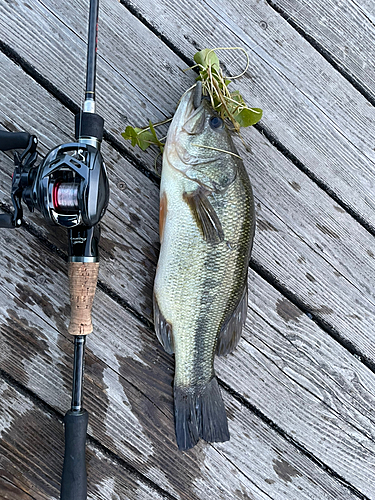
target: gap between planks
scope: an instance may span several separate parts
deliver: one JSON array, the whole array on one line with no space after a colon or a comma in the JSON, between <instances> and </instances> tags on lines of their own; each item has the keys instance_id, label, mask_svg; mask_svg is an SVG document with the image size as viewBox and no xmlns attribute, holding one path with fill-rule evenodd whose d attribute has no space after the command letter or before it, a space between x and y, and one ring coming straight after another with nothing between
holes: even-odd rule
<instances>
[{"instance_id":1,"label":"gap between planks","mask_svg":"<svg viewBox=\"0 0 375 500\"><path fill-rule=\"evenodd\" d=\"M325 469L324 470L323 468L324 472L326 472ZM45 321L45 320L44 319L44 321ZM38 372L39 372L39 371L38 370ZM334 478L333 477L333 479L334 479ZM356 496L357 496L357 495L356 494ZM361 496L361 498L362 498L362 497Z\"/></svg>"},{"instance_id":2,"label":"gap between planks","mask_svg":"<svg viewBox=\"0 0 375 500\"><path fill-rule=\"evenodd\" d=\"M219 379L221 387L231 396L267 425L281 437L286 440L291 444L316 465L334 479L338 481L354 495L363 500L369 499L359 491L339 474L316 457L272 420L253 404L246 400L246 398L237 392L221 379ZM168 495L164 498L172 499L175 498L137 470L123 459L107 448L96 439L89 435L89 442L96 447L133 473L141 476L142 480L151 486L161 494ZM39 407L52 414L62 422L63 415L45 402L29 389L18 382L4 370L0 369L0 375L18 390L26 395ZM138 314L134 314L133 309L115 292L111 290L105 284L103 292L107 294L134 317L140 321L147 328L153 332L153 325L148 321L142 321ZM58 254L44 237L39 240L38 235L38 231L29 231L33 224L28 224L26 230L44 244L47 243L47 249L58 255L64 261L66 261L66 255L59 250ZM137 391L141 391L132 384Z\"/></svg>"},{"instance_id":3,"label":"gap between planks","mask_svg":"<svg viewBox=\"0 0 375 500\"><path fill-rule=\"evenodd\" d=\"M375 228L370 225L362 216L340 198L334 191L299 160L277 137L273 132L261 123L254 126L267 140L302 172L310 178L315 183L339 205L372 235L375 236ZM21 66L23 70L71 111L75 114L79 111L79 106L44 77L30 64L8 45L0 40L0 50L8 57L17 64ZM160 183L159 179L154 172L149 169L147 165L140 160L107 130L104 130L104 138L107 142L136 168L150 179L156 184ZM130 4L125 0L120 0L121 4L153 33L161 39L165 45L169 48L189 66L193 66L195 62L190 59L169 40L166 36L161 33L139 12ZM272 8L275 8L269 3Z\"/></svg>"},{"instance_id":4,"label":"gap between planks","mask_svg":"<svg viewBox=\"0 0 375 500\"><path fill-rule=\"evenodd\" d=\"M357 77L351 74L341 65L339 60L337 61L334 54L333 54L328 50L315 38L310 34L300 25L299 25L297 20L293 19L294 13L289 13L274 0L265 0L272 9L276 12L301 36L323 57L324 57L331 66L339 73L364 97L375 107L375 96L368 90L365 87Z\"/></svg>"},{"instance_id":5,"label":"gap between planks","mask_svg":"<svg viewBox=\"0 0 375 500\"><path fill-rule=\"evenodd\" d=\"M23 71L55 98L70 111L75 115L80 111L80 107L61 91L51 82L40 73L29 63L7 44L0 40L0 51L13 62L22 68ZM149 169L147 165L134 155L131 150L128 149L112 134L108 130L104 129L103 137L118 153L138 170L157 185L159 185L160 181L157 175Z\"/></svg>"},{"instance_id":6,"label":"gap between planks","mask_svg":"<svg viewBox=\"0 0 375 500\"><path fill-rule=\"evenodd\" d=\"M157 24L159 25L159 30L161 29L160 25L162 24L163 26L163 19L167 24L166 23L166 28L164 31L164 37L166 36L165 32L168 31L168 35L172 40L173 38L174 43L178 43L176 40L176 34L173 30L173 25L171 29L169 24L174 25L173 21L171 21L170 16L169 18L170 12L166 13L166 14L165 18L161 19L158 16L159 11L163 6L165 9L166 5L165 2L158 2L158 4L154 12L147 16L152 24L154 25ZM181 34L178 32L180 36L181 41L181 45L185 46L184 47L185 52L191 48L190 45L194 43L193 42L190 36L188 36L189 31L186 25L184 25L184 20L181 20L181 26L182 30ZM241 33L239 29L237 30L235 29L237 25L234 27L231 25L234 23L226 25L223 29L224 33L223 34L225 37L225 33L228 37L231 33L235 33L237 37L241 37ZM348 83L346 80L342 79L340 86L337 90L341 91L341 87L343 87L342 91L346 91L344 93L355 97L356 91L354 92L350 85L344 85L344 83ZM142 8L143 16L139 17L143 21L144 17L148 11L147 12L147 7L145 3L141 2L137 1L139 2L135 2L133 3L138 3L140 5L136 7L138 11ZM357 213L361 214L361 211L359 207L360 204L358 203L354 200L354 202L348 204L352 206L353 212L351 213ZM306 49L311 48L309 44L307 44L305 40L297 34L296 38L295 42L298 43L303 42L304 47L301 47ZM316 170L319 171L319 176L323 179L325 179L323 183L320 184L320 187L324 188L325 184L330 185L330 183L322 173L321 169L317 168ZM258 15L265 15L265 16L270 14L270 12L265 12L268 11L268 10L275 14L274 18L276 19L280 17L276 14L274 12L264 1L265 6L266 5L267 5L267 9L262 9L265 11ZM218 9L213 9L213 7L212 2L205 2L209 4L210 4L212 8L210 12L210 16L214 15L217 17L221 18L219 15L219 6ZM304 91L300 90L298 83L294 82L293 82L294 87L303 95L311 101L311 95L309 99L306 93L306 88ZM293 35L293 33L297 33L290 26L285 23L287 27L288 25L289 30L287 34L284 34L289 37ZM312 168L311 163L312 162L308 161L304 158L302 158L302 163L307 164L309 168L315 172L314 168ZM361 95L358 95L361 99L358 100L358 105L362 106L365 104L363 103L368 104L368 102L365 102ZM335 185L334 190L337 192L341 192L341 187L340 189L339 184L334 183ZM330 74L330 78L335 78L336 71L332 70L329 74ZM320 160L320 162L318 163L325 164L323 163L328 159L325 157L323 158L319 156ZM292 83L290 78L288 78L288 76L284 74L285 72L282 73L282 74L289 83ZM348 141L349 152L351 150L353 143L353 141ZM292 147L293 142L289 143L288 141L288 148L294 150L292 151L296 150ZM370 222L370 226L368 223L366 226L367 230L371 226L373 230L373 225L371 221ZM207 22L209 27L211 27L211 23L210 25L207 17L207 19L205 18L204 22ZM233 44L237 44L241 42L238 40L233 40ZM364 218L366 218L359 215L359 219L362 223ZM327 67L325 69L331 68L332 69L330 65L329 64L325 64L323 65ZM325 119L333 113L328 112L328 116L326 112L325 115ZM282 137L282 142L285 142L285 135L281 135L280 137ZM204 33L198 33L201 38L204 36ZM320 54L316 53L318 57L315 59L321 59ZM263 5L263 2L259 2L261 3L257 3L257 7L259 7L259 5ZM307 51L312 53L316 52L314 49L309 51ZM157 28L153 28L153 32L157 32ZM269 122L269 119L268 122L268 128L272 127ZM183 38L184 38L189 42L187 43L185 42ZM301 102L300 105L302 106L306 105ZM328 194L331 194L332 189L331 191L327 191ZM342 206L346 207L346 201ZM293 141L298 143L298 138L296 138L296 141ZM249 43L248 38L246 38L247 42L245 43ZM327 104L325 98L323 99L325 103L326 104ZM275 50L272 46L270 50ZM326 63L326 61L322 59L322 62ZM267 102L266 95L265 97L265 102ZM311 77L311 74L310 76L309 72L307 76ZM314 118L310 117L310 122L312 118L314 121ZM274 137L278 135L273 133ZM152 17L155 12L156 16ZM270 40L270 44L272 44L272 40ZM135 12L134 7L133 8L133 12ZM285 60L283 63L285 67ZM309 141L308 137L307 139L307 143ZM261 44L265 46L265 43ZM186 44L188 48L186 50ZM359 104L359 101L361 101L361 104ZM316 105L315 101L313 105ZM302 120L303 116L302 114L301 121ZM345 133L344 131L344 136L346 137ZM331 148L327 149L331 151ZM362 148L356 148L359 150ZM305 153L301 153L303 157L303 155ZM258 46L256 44L255 48ZM372 151L371 153L371 158L372 156ZM314 176L312 178L315 180ZM311 71L311 68L308 70ZM246 85L243 87L246 88ZM210 32L209 28L207 28ZM202 41L201 39L201 43L203 43ZM319 61L315 61L315 63L317 62ZM321 112L322 110L320 106ZM325 123L324 121L323 119L323 123ZM340 149L338 149L339 153ZM268 91L270 92L269 88ZM302 76L299 77L302 78ZM154 20L155 17L155 22ZM247 37L249 36L248 34ZM259 95L258 98L259 100Z\"/></svg>"}]
</instances>

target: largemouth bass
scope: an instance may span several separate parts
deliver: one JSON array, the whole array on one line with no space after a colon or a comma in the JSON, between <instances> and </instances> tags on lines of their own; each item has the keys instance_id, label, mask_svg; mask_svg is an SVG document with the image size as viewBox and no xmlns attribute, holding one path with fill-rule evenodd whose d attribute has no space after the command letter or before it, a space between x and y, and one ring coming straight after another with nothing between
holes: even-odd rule
<instances>
[{"instance_id":1,"label":"largemouth bass","mask_svg":"<svg viewBox=\"0 0 375 500\"><path fill-rule=\"evenodd\" d=\"M183 451L194 446L200 437L209 442L221 442L229 439L228 424L224 405L214 370L214 357L232 352L238 344L247 311L247 274L255 226L254 205L251 185L246 171L233 143L231 136L220 117L214 112L209 101L201 96L201 89L191 89L183 96L169 128L163 156L160 197L160 237L161 245L154 286L154 318L156 334L166 351L175 355L174 404L176 440L179 448Z\"/></svg>"}]
</instances>

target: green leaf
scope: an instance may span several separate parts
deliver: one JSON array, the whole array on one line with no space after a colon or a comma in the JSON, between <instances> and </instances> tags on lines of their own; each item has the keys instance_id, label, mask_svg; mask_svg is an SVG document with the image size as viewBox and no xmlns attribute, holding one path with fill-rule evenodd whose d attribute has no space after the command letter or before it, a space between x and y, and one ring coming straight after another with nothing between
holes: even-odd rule
<instances>
[{"instance_id":1,"label":"green leaf","mask_svg":"<svg viewBox=\"0 0 375 500\"><path fill-rule=\"evenodd\" d=\"M206 89L204 94L208 94L215 110L219 113L223 120L227 119L231 120L237 132L243 127L247 127L256 124L262 117L262 110L256 108L252 109L247 107L244 100L239 91L235 91L231 93L229 99L227 87L232 80L228 78L224 78L220 65L219 60L214 50L208 48L194 54L194 60L199 66L199 75L195 80L201 80ZM157 137L153 123L149 120L149 127L142 128L127 126L125 130L121 135L126 140L130 140L133 147L138 146L144 151L149 145L154 144L158 146L162 153L164 145ZM158 126L166 122L161 122Z\"/></svg>"},{"instance_id":2,"label":"green leaf","mask_svg":"<svg viewBox=\"0 0 375 500\"><path fill-rule=\"evenodd\" d=\"M231 98L235 100L240 103L244 103L244 101L239 91L237 90L235 90L235 91L231 93Z\"/></svg>"},{"instance_id":3,"label":"green leaf","mask_svg":"<svg viewBox=\"0 0 375 500\"><path fill-rule=\"evenodd\" d=\"M194 61L205 68L207 68L210 64L213 69L219 70L220 68L219 60L215 52L211 49L205 49L199 52L197 52L194 56Z\"/></svg>"},{"instance_id":4,"label":"green leaf","mask_svg":"<svg viewBox=\"0 0 375 500\"><path fill-rule=\"evenodd\" d=\"M132 145L134 148L137 143L137 134L133 127L129 126L127 126L124 133L121 134L124 139L127 140L131 140Z\"/></svg>"},{"instance_id":5,"label":"green leaf","mask_svg":"<svg viewBox=\"0 0 375 500\"><path fill-rule=\"evenodd\" d=\"M258 122L259 122L262 117L262 110L258 108L254 108L250 109L248 108L244 108L239 114L235 115L235 119L239 124L242 127L246 127L254 125Z\"/></svg>"},{"instance_id":6,"label":"green leaf","mask_svg":"<svg viewBox=\"0 0 375 500\"><path fill-rule=\"evenodd\" d=\"M231 113L233 114L237 114L238 112L237 110L239 106L244 107L246 107L245 103L239 91L233 91L235 92L231 93L231 99L233 100L228 100L227 102L227 106Z\"/></svg>"},{"instance_id":7,"label":"green leaf","mask_svg":"<svg viewBox=\"0 0 375 500\"><path fill-rule=\"evenodd\" d=\"M133 147L137 145L144 151L151 144L155 144L159 145L160 141L158 140L154 130L154 135L149 129L143 129L136 127L127 126L124 133L121 134L125 140L130 140Z\"/></svg>"},{"instance_id":8,"label":"green leaf","mask_svg":"<svg viewBox=\"0 0 375 500\"><path fill-rule=\"evenodd\" d=\"M141 150L146 150L149 145L157 143L154 138L152 132L148 130L134 128L136 130L138 135L138 139L137 143Z\"/></svg>"},{"instance_id":9,"label":"green leaf","mask_svg":"<svg viewBox=\"0 0 375 500\"><path fill-rule=\"evenodd\" d=\"M164 146L163 145L159 139L156 134L156 132L152 123L150 119L149 121L149 124L150 130L152 134L156 144L160 147L160 146Z\"/></svg>"}]
</instances>

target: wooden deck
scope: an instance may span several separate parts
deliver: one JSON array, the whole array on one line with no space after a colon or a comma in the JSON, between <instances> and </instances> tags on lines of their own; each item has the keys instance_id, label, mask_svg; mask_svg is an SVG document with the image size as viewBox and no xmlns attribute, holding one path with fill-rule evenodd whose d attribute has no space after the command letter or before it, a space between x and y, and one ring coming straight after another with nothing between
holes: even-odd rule
<instances>
[{"instance_id":1,"label":"wooden deck","mask_svg":"<svg viewBox=\"0 0 375 500\"><path fill-rule=\"evenodd\" d=\"M90 415L87 455L89 499L280 500L375 499L375 109L375 8L371 0L277 0L242 2L235 0L154 0L101 0L99 30L98 111L105 119L105 139L102 149L110 175L111 201L102 226L100 281L95 301L94 328L87 345L84 399ZM198 49L239 45L249 52L250 68L236 84L248 103L264 109L262 123L243 134L253 153L240 148L254 188L257 212L257 229L249 277L249 311L243 338L235 353L217 361L216 366L229 419L231 441L219 445L201 443L190 452L180 453L175 444L172 405L173 358L165 353L153 334L151 293L158 252L158 180L153 171L154 154L132 149L119 135L128 124L141 126L171 116L182 92L194 82L194 72L183 72ZM39 214L26 214L27 225L18 231L0 231L0 499L58 499L63 456L63 415L71 403L72 340L66 330L69 311L65 230L46 226ZM2 0L0 4L0 129L26 130L39 136L39 154L73 138L74 114L81 104L84 79L88 0ZM12 155L0 153L0 197L2 210L9 210ZM226 64L232 75L241 67L227 56Z\"/></svg>"}]
</instances>

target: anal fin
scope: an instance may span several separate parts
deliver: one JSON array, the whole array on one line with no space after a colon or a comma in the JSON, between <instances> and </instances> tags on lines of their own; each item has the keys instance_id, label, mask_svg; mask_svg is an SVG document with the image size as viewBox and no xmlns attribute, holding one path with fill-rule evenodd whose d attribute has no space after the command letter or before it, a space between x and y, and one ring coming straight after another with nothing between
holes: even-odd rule
<instances>
[{"instance_id":1,"label":"anal fin","mask_svg":"<svg viewBox=\"0 0 375 500\"><path fill-rule=\"evenodd\" d=\"M153 298L154 326L157 337L167 353L171 354L174 352L174 348L172 326L164 317L160 310L157 300L154 293Z\"/></svg>"},{"instance_id":2,"label":"anal fin","mask_svg":"<svg viewBox=\"0 0 375 500\"><path fill-rule=\"evenodd\" d=\"M237 346L240 340L243 326L246 320L248 299L248 289L247 278L246 280L242 296L236 308L232 314L224 324L219 334L216 347L216 355L221 356L231 353Z\"/></svg>"},{"instance_id":3,"label":"anal fin","mask_svg":"<svg viewBox=\"0 0 375 500\"><path fill-rule=\"evenodd\" d=\"M202 187L200 187L191 193L184 193L183 198L190 208L199 229L206 242L213 243L224 241L224 234L221 223L207 196L208 191Z\"/></svg>"}]
</instances>

